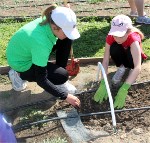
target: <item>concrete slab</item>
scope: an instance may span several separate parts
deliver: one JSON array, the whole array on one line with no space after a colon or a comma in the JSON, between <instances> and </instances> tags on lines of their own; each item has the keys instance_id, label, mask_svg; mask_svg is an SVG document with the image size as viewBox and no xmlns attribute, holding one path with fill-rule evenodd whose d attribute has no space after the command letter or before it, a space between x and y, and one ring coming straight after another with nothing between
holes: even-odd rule
<instances>
[{"instance_id":1,"label":"concrete slab","mask_svg":"<svg viewBox=\"0 0 150 143\"><path fill-rule=\"evenodd\" d=\"M57 115L60 117L68 116L69 117L65 119L61 119L61 122L63 127L65 131L71 139L72 141L72 143L77 143L86 142L97 138L100 137L108 136L109 134L107 132L103 131L95 131L86 129L82 123L80 117L75 108L74 108L68 112L61 110L57 111Z\"/></svg>"}]
</instances>

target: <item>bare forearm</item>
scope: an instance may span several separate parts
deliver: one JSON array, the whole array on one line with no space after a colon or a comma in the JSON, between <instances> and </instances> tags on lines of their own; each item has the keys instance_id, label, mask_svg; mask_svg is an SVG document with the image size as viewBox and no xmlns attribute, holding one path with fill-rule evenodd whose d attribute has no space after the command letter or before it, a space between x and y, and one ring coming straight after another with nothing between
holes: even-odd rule
<instances>
[{"instance_id":1,"label":"bare forearm","mask_svg":"<svg viewBox=\"0 0 150 143\"><path fill-rule=\"evenodd\" d=\"M125 82L129 84L133 84L137 78L141 71L141 68L139 67L135 68L134 69L130 71L129 75Z\"/></svg>"},{"instance_id":2,"label":"bare forearm","mask_svg":"<svg viewBox=\"0 0 150 143\"><path fill-rule=\"evenodd\" d=\"M105 70L106 74L108 73L108 67L109 61L103 61L102 64Z\"/></svg>"}]
</instances>

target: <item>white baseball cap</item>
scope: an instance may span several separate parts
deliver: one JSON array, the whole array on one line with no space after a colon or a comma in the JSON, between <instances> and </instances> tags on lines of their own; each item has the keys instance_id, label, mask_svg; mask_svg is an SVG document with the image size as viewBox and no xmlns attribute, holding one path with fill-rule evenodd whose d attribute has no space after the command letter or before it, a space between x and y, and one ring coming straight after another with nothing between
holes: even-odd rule
<instances>
[{"instance_id":1,"label":"white baseball cap","mask_svg":"<svg viewBox=\"0 0 150 143\"><path fill-rule=\"evenodd\" d=\"M111 26L111 28L108 34L109 35L117 36L118 37L122 37L126 34L127 30L132 28L133 26L132 25L132 21L131 20L128 16L121 14L122 15L118 15L112 19Z\"/></svg>"},{"instance_id":2,"label":"white baseball cap","mask_svg":"<svg viewBox=\"0 0 150 143\"><path fill-rule=\"evenodd\" d=\"M56 25L60 27L66 36L70 39L74 40L80 37L80 35L77 29L77 22L75 13L69 8L65 7L57 7L53 10L52 11L51 17L53 21L54 21Z\"/></svg>"}]
</instances>

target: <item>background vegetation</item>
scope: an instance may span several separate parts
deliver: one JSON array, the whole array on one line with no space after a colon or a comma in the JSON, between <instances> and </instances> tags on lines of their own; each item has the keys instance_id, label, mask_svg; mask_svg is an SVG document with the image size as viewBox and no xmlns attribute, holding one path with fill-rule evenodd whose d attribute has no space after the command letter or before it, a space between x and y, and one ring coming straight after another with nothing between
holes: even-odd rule
<instances>
[{"instance_id":1,"label":"background vegetation","mask_svg":"<svg viewBox=\"0 0 150 143\"><path fill-rule=\"evenodd\" d=\"M79 58L84 57L96 57L103 56L104 51L105 41L106 36L109 31L110 27L110 22L111 18L109 19L97 19L97 17L92 17L88 18L83 18L78 20L78 28L80 32L81 36L79 39L75 40L73 45L74 49L74 53L75 57ZM8 42L12 35L22 26L28 22L32 20L33 19L29 19L22 22L13 21L7 20L0 23L0 65L7 65L7 62L5 53ZM150 26L146 25L139 25L135 26L137 27L144 33L145 37L145 38L143 41L143 48L147 55L150 57L150 37L149 33L150 29Z\"/></svg>"}]
</instances>

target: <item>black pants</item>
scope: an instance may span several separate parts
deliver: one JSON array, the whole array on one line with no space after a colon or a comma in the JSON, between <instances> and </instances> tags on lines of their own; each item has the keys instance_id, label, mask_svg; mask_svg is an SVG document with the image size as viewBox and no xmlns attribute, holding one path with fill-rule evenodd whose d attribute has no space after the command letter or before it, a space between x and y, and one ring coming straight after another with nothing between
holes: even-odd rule
<instances>
[{"instance_id":1,"label":"black pants","mask_svg":"<svg viewBox=\"0 0 150 143\"><path fill-rule=\"evenodd\" d=\"M110 47L110 55L116 66L118 67L122 65L123 65L128 68L132 68L133 70L134 66L133 59L131 54L130 47L129 47L126 49L123 48L121 44L119 44L116 42L114 42ZM141 62L142 64L142 61Z\"/></svg>"},{"instance_id":2,"label":"black pants","mask_svg":"<svg viewBox=\"0 0 150 143\"><path fill-rule=\"evenodd\" d=\"M56 43L56 45L54 45L52 52L56 51L56 64L51 63L49 62L47 63L47 67L40 67L36 65L33 64L30 69L24 72L20 72L20 76L23 80L39 82L39 81L36 80L40 80L39 77L42 79L46 78L51 82L54 84L59 85L57 84L62 84L68 80L68 73L65 69L66 66L68 61L69 56L72 43L72 40L71 40L67 38L63 40L58 39Z\"/></svg>"}]
</instances>

